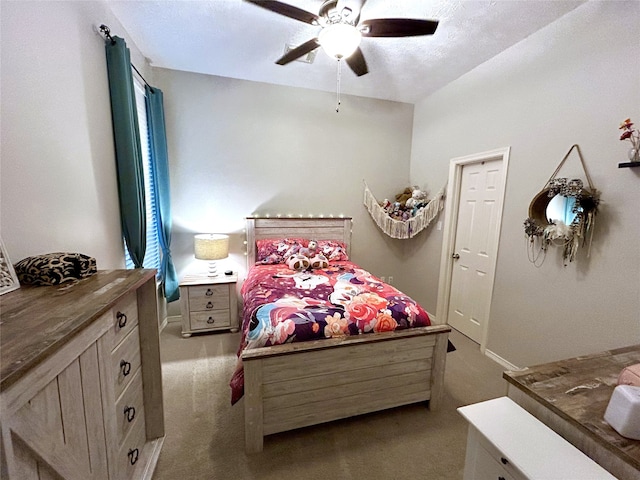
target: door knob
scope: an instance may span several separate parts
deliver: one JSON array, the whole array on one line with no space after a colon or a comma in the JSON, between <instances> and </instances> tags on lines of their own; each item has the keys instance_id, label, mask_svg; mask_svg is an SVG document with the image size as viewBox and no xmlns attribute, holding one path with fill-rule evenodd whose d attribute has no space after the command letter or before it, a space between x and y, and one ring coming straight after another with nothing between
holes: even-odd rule
<instances>
[{"instance_id":1,"label":"door knob","mask_svg":"<svg viewBox=\"0 0 640 480\"><path fill-rule=\"evenodd\" d=\"M460 255L457 253L453 253L452 256L453 259L456 260L460 258Z\"/></svg>"}]
</instances>

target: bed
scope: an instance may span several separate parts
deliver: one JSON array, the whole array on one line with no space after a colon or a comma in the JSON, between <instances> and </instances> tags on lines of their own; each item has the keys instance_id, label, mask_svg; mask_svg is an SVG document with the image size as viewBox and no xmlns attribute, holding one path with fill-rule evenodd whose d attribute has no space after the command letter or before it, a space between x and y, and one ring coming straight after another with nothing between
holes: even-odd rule
<instances>
[{"instance_id":1,"label":"bed","mask_svg":"<svg viewBox=\"0 0 640 480\"><path fill-rule=\"evenodd\" d=\"M259 240L301 238L341 245L348 256L351 242L351 218L255 218L247 218L247 279L242 287L243 301L242 341L238 351L239 363L231 381L233 403L244 395L245 427L245 446L248 453L262 451L265 436L294 429L414 403L425 402L431 410L438 408L442 399L445 362L450 328L446 325L438 325L413 301L348 260L339 259L330 261L326 274L313 269L311 276L319 283L339 282L347 276L357 277L359 285L366 284L393 294L390 304L407 298L409 302L397 324L403 326L393 329L379 328L365 334L351 334L348 327L334 325L331 310L323 327L334 326L337 334L324 338L290 342L292 329L280 336L285 343L278 344L272 331L269 340L251 341L250 337L258 322L258 307L273 298L255 301L250 295L253 284L263 297L273 296L272 290L265 287L264 281L270 277L277 279L288 274L275 264L257 265ZM314 301L301 294L305 303L303 315L308 315ZM319 278L325 274L334 278L330 280ZM254 273L265 268L267 273ZM310 276L302 275L303 282ZM238 394L239 383L243 390ZM375 325L385 325L382 320ZM369 328L360 324L361 330Z\"/></svg>"}]
</instances>

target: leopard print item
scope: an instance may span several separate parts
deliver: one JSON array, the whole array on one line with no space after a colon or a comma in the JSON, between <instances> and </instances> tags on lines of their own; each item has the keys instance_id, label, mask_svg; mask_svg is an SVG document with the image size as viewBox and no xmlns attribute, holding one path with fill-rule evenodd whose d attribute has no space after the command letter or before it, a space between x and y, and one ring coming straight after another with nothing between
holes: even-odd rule
<instances>
[{"instance_id":1,"label":"leopard print item","mask_svg":"<svg viewBox=\"0 0 640 480\"><path fill-rule=\"evenodd\" d=\"M14 268L21 284L30 285L56 285L65 282L79 279L87 277L97 272L96 262L95 258L85 255L77 253L69 253L58 252L25 258L14 265Z\"/></svg>"}]
</instances>

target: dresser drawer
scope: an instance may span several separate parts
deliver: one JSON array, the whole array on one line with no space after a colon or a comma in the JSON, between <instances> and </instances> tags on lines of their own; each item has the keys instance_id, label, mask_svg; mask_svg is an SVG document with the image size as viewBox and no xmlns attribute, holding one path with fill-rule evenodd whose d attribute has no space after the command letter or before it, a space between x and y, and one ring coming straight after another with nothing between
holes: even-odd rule
<instances>
[{"instance_id":1,"label":"dresser drawer","mask_svg":"<svg viewBox=\"0 0 640 480\"><path fill-rule=\"evenodd\" d=\"M189 310L193 312L219 310L229 309L230 296L229 295L229 286L225 284L221 285L216 285L194 286L189 287Z\"/></svg>"},{"instance_id":2,"label":"dresser drawer","mask_svg":"<svg viewBox=\"0 0 640 480\"><path fill-rule=\"evenodd\" d=\"M474 475L473 480L516 480L522 477L512 477L501 464L496 462L490 454L481 448L479 448L477 454L475 461Z\"/></svg>"},{"instance_id":3,"label":"dresser drawer","mask_svg":"<svg viewBox=\"0 0 640 480\"><path fill-rule=\"evenodd\" d=\"M118 445L121 445L127 434L140 422L144 423L144 414L143 391L141 369L133 377L130 384L125 390L120 399L116 404L116 412L115 417L117 425L118 441Z\"/></svg>"},{"instance_id":4,"label":"dresser drawer","mask_svg":"<svg viewBox=\"0 0 640 480\"><path fill-rule=\"evenodd\" d=\"M136 292L132 292L112 308L113 324L113 332L114 332L112 348L115 348L138 323L137 298Z\"/></svg>"},{"instance_id":5,"label":"dresser drawer","mask_svg":"<svg viewBox=\"0 0 640 480\"><path fill-rule=\"evenodd\" d=\"M133 475L137 467L147 463L145 456L148 452L144 449L146 442L146 434L144 421L135 422L133 427L125 439L118 452L116 458L116 470L117 474L116 478L120 480L125 480L134 479Z\"/></svg>"},{"instance_id":6,"label":"dresser drawer","mask_svg":"<svg viewBox=\"0 0 640 480\"><path fill-rule=\"evenodd\" d=\"M490 464L498 467L505 473L501 476L507 479L526 479L525 475L518 470L506 456L481 433L476 430L478 443L480 447L478 450L478 461L482 461L482 465L485 465L487 469L490 469ZM499 476L481 476L476 477L479 478L493 478L497 479Z\"/></svg>"},{"instance_id":7,"label":"dresser drawer","mask_svg":"<svg viewBox=\"0 0 640 480\"><path fill-rule=\"evenodd\" d=\"M125 338L112 353L112 364L115 387L114 389L115 395L116 401L128 385L141 365L140 357L139 336L137 325Z\"/></svg>"},{"instance_id":8,"label":"dresser drawer","mask_svg":"<svg viewBox=\"0 0 640 480\"><path fill-rule=\"evenodd\" d=\"M192 330L207 329L222 327L228 327L231 325L230 318L230 313L228 309L226 310L216 310L209 312L192 312L190 316L190 326Z\"/></svg>"}]
</instances>

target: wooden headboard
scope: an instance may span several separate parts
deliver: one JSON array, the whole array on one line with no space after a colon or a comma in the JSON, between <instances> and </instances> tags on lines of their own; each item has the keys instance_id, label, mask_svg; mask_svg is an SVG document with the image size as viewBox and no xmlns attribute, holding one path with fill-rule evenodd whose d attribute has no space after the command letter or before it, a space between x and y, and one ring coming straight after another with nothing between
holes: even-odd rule
<instances>
[{"instance_id":1,"label":"wooden headboard","mask_svg":"<svg viewBox=\"0 0 640 480\"><path fill-rule=\"evenodd\" d=\"M268 218L246 217L247 250L247 270L256 263L257 257L256 241L265 238L285 238L298 237L319 240L337 240L342 242L346 245L348 254L350 251L352 221L351 217L337 218Z\"/></svg>"}]
</instances>

